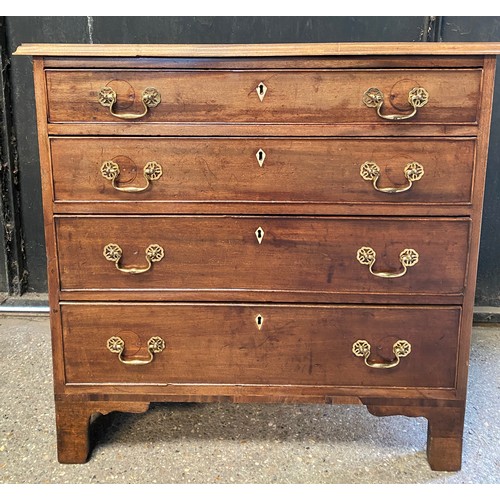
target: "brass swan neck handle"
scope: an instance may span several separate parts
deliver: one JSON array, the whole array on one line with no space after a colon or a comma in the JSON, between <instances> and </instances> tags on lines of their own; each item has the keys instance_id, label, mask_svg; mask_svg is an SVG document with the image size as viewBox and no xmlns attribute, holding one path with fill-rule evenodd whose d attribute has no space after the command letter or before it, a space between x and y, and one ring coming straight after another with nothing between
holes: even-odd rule
<instances>
[{"instance_id":1,"label":"brass swan neck handle","mask_svg":"<svg viewBox=\"0 0 500 500\"><path fill-rule=\"evenodd\" d=\"M406 120L412 118L417 114L417 110L427 104L429 99L429 94L425 88L421 87L416 87L410 90L408 96L408 101L413 109L409 114L382 114L382 108L384 104L384 95L382 91L376 87L372 87L365 91L363 98L363 103L368 107L376 108L377 115L385 120L396 121Z\"/></svg>"},{"instance_id":2,"label":"brass swan neck handle","mask_svg":"<svg viewBox=\"0 0 500 500\"><path fill-rule=\"evenodd\" d=\"M104 87L99 91L98 98L98 102L103 106L109 109L111 115L124 120L134 120L142 118L148 113L149 109L158 106L161 101L161 96L157 89L150 87L144 89L141 96L141 100L143 107L143 111L140 113L116 113L113 108L117 101L117 93L110 87Z\"/></svg>"}]
</instances>

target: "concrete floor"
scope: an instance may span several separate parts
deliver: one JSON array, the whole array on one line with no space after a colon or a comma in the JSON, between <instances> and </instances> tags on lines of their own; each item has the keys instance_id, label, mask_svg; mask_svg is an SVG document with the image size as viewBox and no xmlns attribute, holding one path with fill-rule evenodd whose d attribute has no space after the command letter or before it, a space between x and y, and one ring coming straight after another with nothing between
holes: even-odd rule
<instances>
[{"instance_id":1,"label":"concrete floor","mask_svg":"<svg viewBox=\"0 0 500 500\"><path fill-rule=\"evenodd\" d=\"M464 440L463 469L456 473L432 472L425 457L426 419L399 416L378 418L371 415L361 406L222 404L154 404L147 413L138 415L114 413L96 420L94 429L98 443L88 464L81 465L60 465L56 460L49 330L48 318L7 316L0 316L0 397L1 407L0 430L0 483L319 483L340 484L367 483L500 483L500 418L499 387L500 327L476 327L474 333Z\"/></svg>"}]
</instances>

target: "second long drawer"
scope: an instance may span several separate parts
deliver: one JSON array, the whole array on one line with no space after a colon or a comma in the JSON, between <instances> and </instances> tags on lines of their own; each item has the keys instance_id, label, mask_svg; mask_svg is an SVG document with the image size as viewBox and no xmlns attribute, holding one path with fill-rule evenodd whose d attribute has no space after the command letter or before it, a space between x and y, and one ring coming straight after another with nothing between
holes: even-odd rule
<instances>
[{"instance_id":1,"label":"second long drawer","mask_svg":"<svg viewBox=\"0 0 500 500\"><path fill-rule=\"evenodd\" d=\"M182 138L51 138L54 196L55 202L115 202L138 201L155 205L156 211L160 203L168 205L167 211L174 204L184 204L189 201L203 204L225 202L252 204L267 202L295 203L418 204L447 205L470 204L476 140L470 139L417 138L407 139L356 139ZM94 204L95 210L109 209L109 204Z\"/></svg>"},{"instance_id":2,"label":"second long drawer","mask_svg":"<svg viewBox=\"0 0 500 500\"><path fill-rule=\"evenodd\" d=\"M62 290L152 291L157 290L190 291L274 291L312 293L396 294L404 301L404 295L428 294L461 295L465 286L470 221L466 218L412 218L296 217L202 216L110 216L78 217L62 216L56 218L60 278Z\"/></svg>"}]
</instances>

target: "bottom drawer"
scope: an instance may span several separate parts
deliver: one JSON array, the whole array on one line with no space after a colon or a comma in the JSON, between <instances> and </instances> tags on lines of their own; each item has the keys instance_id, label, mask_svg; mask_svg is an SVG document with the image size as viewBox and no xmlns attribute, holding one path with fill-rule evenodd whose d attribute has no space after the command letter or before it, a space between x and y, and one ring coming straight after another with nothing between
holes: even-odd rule
<instances>
[{"instance_id":1,"label":"bottom drawer","mask_svg":"<svg viewBox=\"0 0 500 500\"><path fill-rule=\"evenodd\" d=\"M264 305L116 303L110 304L86 304L66 303L61 306L63 333L66 383L159 384L189 383L194 384L266 384L453 388L455 384L458 337L461 307L429 307ZM395 365L399 356L399 364L386 369L366 365ZM353 345L361 339L366 343L358 343L354 354ZM151 353L147 345L152 338Z\"/></svg>"}]
</instances>

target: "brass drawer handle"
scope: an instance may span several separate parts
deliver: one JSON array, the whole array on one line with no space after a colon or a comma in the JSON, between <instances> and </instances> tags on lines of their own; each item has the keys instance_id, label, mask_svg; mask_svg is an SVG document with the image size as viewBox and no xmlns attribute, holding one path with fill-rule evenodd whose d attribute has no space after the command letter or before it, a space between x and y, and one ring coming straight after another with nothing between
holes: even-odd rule
<instances>
[{"instance_id":1,"label":"brass drawer handle","mask_svg":"<svg viewBox=\"0 0 500 500\"><path fill-rule=\"evenodd\" d=\"M422 165L417 162L408 163L404 169L404 175L408 182L405 186L399 187L388 187L382 188L377 185L380 175L380 168L375 162L366 162L361 165L360 174L364 180L371 181L375 190L385 193L401 193L409 190L412 186L414 182L420 180L424 174L424 169Z\"/></svg>"},{"instance_id":2,"label":"brass drawer handle","mask_svg":"<svg viewBox=\"0 0 500 500\"><path fill-rule=\"evenodd\" d=\"M120 168L118 164L112 161L105 161L101 167L101 175L106 179L111 181L113 188L119 191L130 193L135 193L142 192L148 189L151 181L159 179L162 175L162 166L156 162L148 162L143 169L143 175L146 180L146 185L142 187L137 187L131 186L125 187L121 187L116 184L118 178L120 174Z\"/></svg>"},{"instance_id":3,"label":"brass drawer handle","mask_svg":"<svg viewBox=\"0 0 500 500\"><path fill-rule=\"evenodd\" d=\"M423 87L415 87L408 93L408 102L413 107L413 111L409 114L405 115L396 115L398 114L386 115L382 114L381 110L384 103L384 95L382 91L377 88L370 88L364 93L363 102L366 106L375 108L379 117L388 120L397 121L409 119L416 115L417 109L426 105L429 98L429 94Z\"/></svg>"},{"instance_id":4,"label":"brass drawer handle","mask_svg":"<svg viewBox=\"0 0 500 500\"><path fill-rule=\"evenodd\" d=\"M130 274L140 274L150 270L153 262L158 262L162 260L164 256L164 250L160 245L156 244L149 245L146 250L145 253L147 263L147 267L121 267L120 262L123 252L120 246L113 243L105 245L103 252L104 257L109 261L114 262L116 269L122 272Z\"/></svg>"},{"instance_id":5,"label":"brass drawer handle","mask_svg":"<svg viewBox=\"0 0 500 500\"><path fill-rule=\"evenodd\" d=\"M371 345L365 340L357 340L352 347L352 351L355 356L364 358L365 365L371 368L382 369L387 369L395 367L400 364L400 359L407 356L411 353L411 344L405 340L399 340L394 343L393 348L394 360L384 363L369 361L369 359L371 352Z\"/></svg>"},{"instance_id":6,"label":"brass drawer handle","mask_svg":"<svg viewBox=\"0 0 500 500\"><path fill-rule=\"evenodd\" d=\"M151 363L154 358L154 354L162 352L165 348L165 341L160 337L151 337L147 344L149 355L149 359L135 359L127 360L123 358L123 352L125 348L125 343L122 338L115 336L108 338L107 347L110 352L118 354L118 358L121 363L128 365L145 365Z\"/></svg>"},{"instance_id":7,"label":"brass drawer handle","mask_svg":"<svg viewBox=\"0 0 500 500\"><path fill-rule=\"evenodd\" d=\"M144 109L142 113L114 113L113 107L117 100L116 92L110 87L105 87L100 90L98 98L99 103L103 106L109 108L110 113L115 117L126 120L132 120L141 118L145 116L150 108L158 106L161 101L161 95L155 88L151 87L145 89L142 94L141 99Z\"/></svg>"},{"instance_id":8,"label":"brass drawer handle","mask_svg":"<svg viewBox=\"0 0 500 500\"><path fill-rule=\"evenodd\" d=\"M413 249L405 249L400 253L399 258L400 262L403 267L402 271L396 273L380 271L374 271L373 269L376 259L376 252L370 247L361 247L357 252L357 259L360 264L369 266L370 273L375 276L385 278L398 278L404 276L406 273L408 268L417 264L419 260L419 254Z\"/></svg>"}]
</instances>

